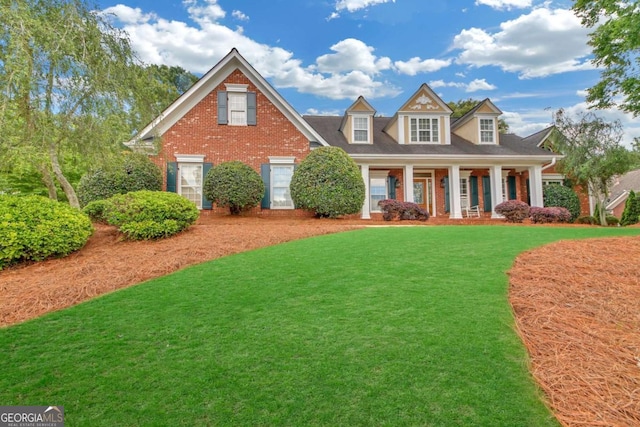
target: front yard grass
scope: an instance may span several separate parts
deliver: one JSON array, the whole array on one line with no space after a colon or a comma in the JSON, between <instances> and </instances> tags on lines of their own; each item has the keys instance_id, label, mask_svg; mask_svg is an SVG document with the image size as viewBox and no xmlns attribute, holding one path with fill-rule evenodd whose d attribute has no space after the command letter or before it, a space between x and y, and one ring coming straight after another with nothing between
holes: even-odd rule
<instances>
[{"instance_id":1,"label":"front yard grass","mask_svg":"<svg viewBox=\"0 0 640 427\"><path fill-rule=\"evenodd\" d=\"M218 259L15 326L0 329L0 405L61 405L69 426L226 425L286 425L557 426L527 370L526 352L513 329L513 320L507 298L508 279L505 274L519 252L554 240L640 234L640 229L536 227L454 226L367 229L306 239Z\"/></svg>"}]
</instances>

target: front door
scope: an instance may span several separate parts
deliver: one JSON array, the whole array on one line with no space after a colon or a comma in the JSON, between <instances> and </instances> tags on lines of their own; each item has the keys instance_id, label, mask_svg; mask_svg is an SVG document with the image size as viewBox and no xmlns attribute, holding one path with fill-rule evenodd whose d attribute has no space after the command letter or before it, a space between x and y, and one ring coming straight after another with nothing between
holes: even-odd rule
<instances>
[{"instance_id":1,"label":"front door","mask_svg":"<svg viewBox=\"0 0 640 427\"><path fill-rule=\"evenodd\" d=\"M433 190L433 182L432 178L414 178L413 184L414 188L414 202L433 215L433 198L432 194Z\"/></svg>"}]
</instances>

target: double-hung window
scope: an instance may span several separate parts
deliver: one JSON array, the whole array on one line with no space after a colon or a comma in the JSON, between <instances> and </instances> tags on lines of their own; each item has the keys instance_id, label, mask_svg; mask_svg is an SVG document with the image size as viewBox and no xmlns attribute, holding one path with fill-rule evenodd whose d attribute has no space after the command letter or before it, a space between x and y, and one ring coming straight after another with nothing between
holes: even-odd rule
<instances>
[{"instance_id":1,"label":"double-hung window","mask_svg":"<svg viewBox=\"0 0 640 427\"><path fill-rule=\"evenodd\" d=\"M388 173L386 172L380 173L372 172L370 176L370 210L373 212L379 212L382 210L378 204L379 201L383 200L388 199L388 192L387 181Z\"/></svg>"},{"instance_id":2,"label":"double-hung window","mask_svg":"<svg viewBox=\"0 0 640 427\"><path fill-rule=\"evenodd\" d=\"M247 97L246 93L240 93L228 92L228 103L229 107L228 116L228 120L230 125L234 125L243 126L247 124Z\"/></svg>"},{"instance_id":3,"label":"double-hung window","mask_svg":"<svg viewBox=\"0 0 640 427\"><path fill-rule=\"evenodd\" d=\"M281 209L292 208L294 207L290 192L290 185L294 170L294 165L271 165L271 209Z\"/></svg>"},{"instance_id":4,"label":"double-hung window","mask_svg":"<svg viewBox=\"0 0 640 427\"><path fill-rule=\"evenodd\" d=\"M495 136L494 119L480 119L480 143L495 143Z\"/></svg>"},{"instance_id":5,"label":"double-hung window","mask_svg":"<svg viewBox=\"0 0 640 427\"><path fill-rule=\"evenodd\" d=\"M412 143L435 143L439 142L438 122L438 118L423 118L418 117L410 119L410 139Z\"/></svg>"},{"instance_id":6,"label":"double-hung window","mask_svg":"<svg viewBox=\"0 0 640 427\"><path fill-rule=\"evenodd\" d=\"M353 141L356 143L369 143L369 116L353 116Z\"/></svg>"},{"instance_id":7,"label":"double-hung window","mask_svg":"<svg viewBox=\"0 0 640 427\"><path fill-rule=\"evenodd\" d=\"M248 91L248 85L242 84L225 84L226 91L218 91L217 99L218 107L218 124L223 125L242 126L253 125L257 124L256 114L257 110L256 106L257 100L256 92Z\"/></svg>"}]
</instances>

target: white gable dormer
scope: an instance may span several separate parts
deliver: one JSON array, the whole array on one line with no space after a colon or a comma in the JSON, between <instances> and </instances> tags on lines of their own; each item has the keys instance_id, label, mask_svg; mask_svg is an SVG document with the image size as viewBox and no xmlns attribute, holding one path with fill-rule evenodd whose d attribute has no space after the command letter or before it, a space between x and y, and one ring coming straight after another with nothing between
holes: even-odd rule
<instances>
[{"instance_id":1,"label":"white gable dormer","mask_svg":"<svg viewBox=\"0 0 640 427\"><path fill-rule=\"evenodd\" d=\"M428 85L423 84L398 111L384 130L400 144L450 144L450 117L452 110Z\"/></svg>"},{"instance_id":2,"label":"white gable dormer","mask_svg":"<svg viewBox=\"0 0 640 427\"><path fill-rule=\"evenodd\" d=\"M373 144L373 118L376 112L370 104L361 96L346 110L340 129L350 144Z\"/></svg>"},{"instance_id":3,"label":"white gable dormer","mask_svg":"<svg viewBox=\"0 0 640 427\"><path fill-rule=\"evenodd\" d=\"M499 117L502 113L488 98L479 103L462 117L456 121L453 127L453 132L457 135L475 144L482 145L495 145L499 144L499 135L498 130L499 122Z\"/></svg>"}]
</instances>

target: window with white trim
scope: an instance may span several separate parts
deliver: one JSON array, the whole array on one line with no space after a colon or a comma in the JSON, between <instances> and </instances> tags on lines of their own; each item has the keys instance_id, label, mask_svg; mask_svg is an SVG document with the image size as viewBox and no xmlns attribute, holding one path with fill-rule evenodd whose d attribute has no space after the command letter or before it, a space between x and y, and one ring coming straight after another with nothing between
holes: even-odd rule
<instances>
[{"instance_id":1,"label":"window with white trim","mask_svg":"<svg viewBox=\"0 0 640 427\"><path fill-rule=\"evenodd\" d=\"M291 196L290 189L290 185L294 170L294 165L278 165L272 164L270 181L271 207L273 209L293 209L294 205Z\"/></svg>"},{"instance_id":2,"label":"window with white trim","mask_svg":"<svg viewBox=\"0 0 640 427\"><path fill-rule=\"evenodd\" d=\"M439 133L438 118L424 118L416 117L410 119L410 141L414 143L435 143L439 142Z\"/></svg>"},{"instance_id":3,"label":"window with white trim","mask_svg":"<svg viewBox=\"0 0 640 427\"><path fill-rule=\"evenodd\" d=\"M480 119L480 143L495 143L495 138L494 119Z\"/></svg>"},{"instance_id":4,"label":"window with white trim","mask_svg":"<svg viewBox=\"0 0 640 427\"><path fill-rule=\"evenodd\" d=\"M353 116L353 139L354 143L369 143L369 116Z\"/></svg>"},{"instance_id":5,"label":"window with white trim","mask_svg":"<svg viewBox=\"0 0 640 427\"><path fill-rule=\"evenodd\" d=\"M189 200L195 203L198 208L202 210L202 197L203 165L202 163L178 163L179 179L178 193Z\"/></svg>"},{"instance_id":6,"label":"window with white trim","mask_svg":"<svg viewBox=\"0 0 640 427\"><path fill-rule=\"evenodd\" d=\"M388 179L387 181L388 172L382 173L372 173L370 176L370 212L381 212L381 208L377 203L382 200L388 199Z\"/></svg>"},{"instance_id":7,"label":"window with white trim","mask_svg":"<svg viewBox=\"0 0 640 427\"><path fill-rule=\"evenodd\" d=\"M228 92L228 119L230 125L239 125L243 126L247 124L247 97L246 93L238 93Z\"/></svg>"}]
</instances>

